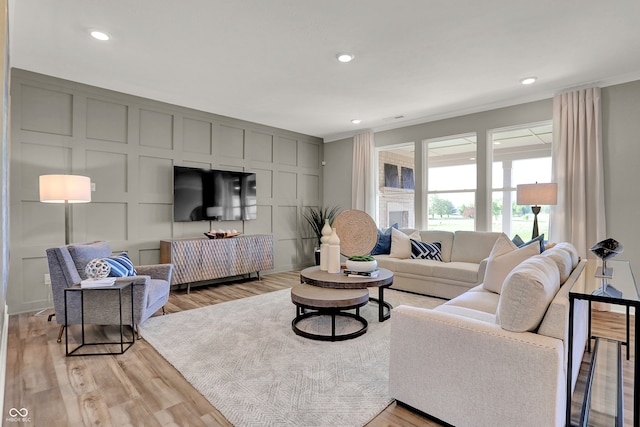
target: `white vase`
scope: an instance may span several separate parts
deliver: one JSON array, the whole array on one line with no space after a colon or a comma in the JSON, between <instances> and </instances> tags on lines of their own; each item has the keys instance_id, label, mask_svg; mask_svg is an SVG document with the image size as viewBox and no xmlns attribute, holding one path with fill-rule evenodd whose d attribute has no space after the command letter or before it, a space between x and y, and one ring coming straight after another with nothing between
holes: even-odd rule
<instances>
[{"instance_id":1,"label":"white vase","mask_svg":"<svg viewBox=\"0 0 640 427\"><path fill-rule=\"evenodd\" d=\"M328 219L325 219L325 224L321 230L322 236L320 239L321 243L320 248L320 270L324 271L328 271L328 256L329 244L328 242L332 232L332 230L329 224Z\"/></svg>"},{"instance_id":2,"label":"white vase","mask_svg":"<svg viewBox=\"0 0 640 427\"><path fill-rule=\"evenodd\" d=\"M338 236L335 228L333 228L332 233L328 241L328 260L327 271L330 273L340 273L340 240Z\"/></svg>"}]
</instances>

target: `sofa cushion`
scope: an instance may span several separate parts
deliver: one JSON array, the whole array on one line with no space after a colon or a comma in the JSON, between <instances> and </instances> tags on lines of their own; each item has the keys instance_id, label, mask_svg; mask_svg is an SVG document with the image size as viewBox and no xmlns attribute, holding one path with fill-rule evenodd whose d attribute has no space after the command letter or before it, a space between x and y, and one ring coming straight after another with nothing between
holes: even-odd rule
<instances>
[{"instance_id":1,"label":"sofa cushion","mask_svg":"<svg viewBox=\"0 0 640 427\"><path fill-rule=\"evenodd\" d=\"M442 305L447 306L454 306L463 307L487 313L492 315L496 314L500 297L498 294L484 290L482 291L473 291L466 292L451 300Z\"/></svg>"},{"instance_id":2,"label":"sofa cushion","mask_svg":"<svg viewBox=\"0 0 640 427\"><path fill-rule=\"evenodd\" d=\"M567 251L560 248L554 248L545 251L540 255L548 257L554 260L558 266L560 277L560 283L563 284L567 280L573 269L572 264L572 259L571 254Z\"/></svg>"},{"instance_id":3,"label":"sofa cushion","mask_svg":"<svg viewBox=\"0 0 640 427\"><path fill-rule=\"evenodd\" d=\"M378 228L378 240L375 246L371 252L371 255L389 254L391 249L391 232L392 228L398 229L398 224L396 223L384 231Z\"/></svg>"},{"instance_id":4,"label":"sofa cushion","mask_svg":"<svg viewBox=\"0 0 640 427\"><path fill-rule=\"evenodd\" d=\"M502 233L492 232L470 231L455 231L453 247L451 257L451 261L471 262L478 264L488 256L496 240Z\"/></svg>"},{"instance_id":5,"label":"sofa cushion","mask_svg":"<svg viewBox=\"0 0 640 427\"><path fill-rule=\"evenodd\" d=\"M69 253L79 274L82 279L87 279L87 276L84 270L87 263L92 260L98 258L105 258L111 255L111 249L108 243L104 241L99 241L95 242L69 245L68 248Z\"/></svg>"},{"instance_id":6,"label":"sofa cushion","mask_svg":"<svg viewBox=\"0 0 640 427\"><path fill-rule=\"evenodd\" d=\"M454 262L444 263L434 262L432 265L432 270L431 277L440 278L473 284L478 283L478 264L462 262Z\"/></svg>"},{"instance_id":7,"label":"sofa cushion","mask_svg":"<svg viewBox=\"0 0 640 427\"><path fill-rule=\"evenodd\" d=\"M549 305L560 288L560 275L556 264L550 257L536 256L524 261L510 273L504 283L498 305L496 321L503 329L516 332L534 331L540 324Z\"/></svg>"},{"instance_id":8,"label":"sofa cushion","mask_svg":"<svg viewBox=\"0 0 640 427\"><path fill-rule=\"evenodd\" d=\"M577 250L571 243L567 242L560 242L555 245L554 248L564 250L568 252L571 256L572 264L572 268L575 268L578 264L580 260L580 258Z\"/></svg>"},{"instance_id":9,"label":"sofa cushion","mask_svg":"<svg viewBox=\"0 0 640 427\"><path fill-rule=\"evenodd\" d=\"M411 257L411 247L410 238L420 239L420 233L417 231L414 232L409 236L402 232L393 228L392 227L391 244L390 257L403 259L407 259Z\"/></svg>"},{"instance_id":10,"label":"sofa cushion","mask_svg":"<svg viewBox=\"0 0 640 427\"><path fill-rule=\"evenodd\" d=\"M438 261L442 261L441 250L441 242L422 242L415 239L410 239L411 247L411 259L430 259Z\"/></svg>"},{"instance_id":11,"label":"sofa cushion","mask_svg":"<svg viewBox=\"0 0 640 427\"><path fill-rule=\"evenodd\" d=\"M490 313L469 308L460 306L446 305L443 304L433 309L436 311L444 312L452 314L486 322L494 324L495 322L495 315Z\"/></svg>"},{"instance_id":12,"label":"sofa cushion","mask_svg":"<svg viewBox=\"0 0 640 427\"><path fill-rule=\"evenodd\" d=\"M500 294L506 277L518 264L534 255L539 254L539 245L526 245L519 249L503 232L496 241L488 259L484 277L483 286L486 290Z\"/></svg>"},{"instance_id":13,"label":"sofa cushion","mask_svg":"<svg viewBox=\"0 0 640 427\"><path fill-rule=\"evenodd\" d=\"M418 276L433 277L433 266L439 264L443 264L439 261L424 259L407 259L387 258L395 261L393 265L395 269L393 273L417 275ZM377 264L382 267L384 263Z\"/></svg>"}]
</instances>

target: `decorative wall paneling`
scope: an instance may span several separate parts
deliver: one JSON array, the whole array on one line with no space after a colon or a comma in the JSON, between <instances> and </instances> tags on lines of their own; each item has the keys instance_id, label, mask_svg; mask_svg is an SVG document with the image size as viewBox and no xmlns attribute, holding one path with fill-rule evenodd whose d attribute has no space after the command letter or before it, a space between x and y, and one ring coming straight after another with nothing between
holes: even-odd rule
<instances>
[{"instance_id":1,"label":"decorative wall paneling","mask_svg":"<svg viewBox=\"0 0 640 427\"><path fill-rule=\"evenodd\" d=\"M9 310L14 313L36 310L52 306L49 286L44 284L44 276L48 271L45 255L45 248L64 244L64 209L62 205L39 203L38 178L41 174L66 173L88 175L96 186L91 203L73 205L72 241L108 240L115 251L128 251L136 264L150 264L160 262L160 240L203 236L203 232L213 229L236 229L246 234L270 234L274 236L274 271L286 271L312 264L315 239L302 219L305 207L321 205L323 192L321 167L323 144L321 139L284 130L177 106L21 70L13 69L11 88L11 160L10 195L11 264L8 294ZM257 174L257 221L173 223L172 169L173 165L253 171Z\"/></svg>"}]
</instances>

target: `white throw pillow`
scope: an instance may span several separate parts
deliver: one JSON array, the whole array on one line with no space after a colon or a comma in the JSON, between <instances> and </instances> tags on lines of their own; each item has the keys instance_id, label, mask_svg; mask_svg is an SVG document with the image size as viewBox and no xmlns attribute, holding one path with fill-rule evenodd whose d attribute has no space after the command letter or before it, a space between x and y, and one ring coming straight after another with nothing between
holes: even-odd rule
<instances>
[{"instance_id":1,"label":"white throw pillow","mask_svg":"<svg viewBox=\"0 0 640 427\"><path fill-rule=\"evenodd\" d=\"M535 331L544 317L549 305L560 288L560 274L556 263L550 257L536 256L523 262L510 273L505 281L500 298L496 315L496 323L500 324L503 329L515 332Z\"/></svg>"},{"instance_id":2,"label":"white throw pillow","mask_svg":"<svg viewBox=\"0 0 640 427\"><path fill-rule=\"evenodd\" d=\"M523 247L519 248L503 233L496 241L488 259L484 277L483 285L484 289L493 292L500 294L505 279L513 269L523 261L541 252L538 244L530 244Z\"/></svg>"},{"instance_id":3,"label":"white throw pillow","mask_svg":"<svg viewBox=\"0 0 640 427\"><path fill-rule=\"evenodd\" d=\"M411 258L411 243L410 239L420 240L420 235L419 231L414 231L411 235L407 235L404 233L392 227L391 248L389 256L393 258L406 259Z\"/></svg>"}]
</instances>

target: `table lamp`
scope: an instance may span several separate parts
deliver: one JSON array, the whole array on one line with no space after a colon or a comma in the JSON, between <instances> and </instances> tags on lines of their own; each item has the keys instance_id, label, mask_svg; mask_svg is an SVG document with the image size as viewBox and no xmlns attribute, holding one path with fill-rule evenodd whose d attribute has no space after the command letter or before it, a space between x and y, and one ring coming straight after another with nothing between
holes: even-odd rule
<instances>
[{"instance_id":1,"label":"table lamp","mask_svg":"<svg viewBox=\"0 0 640 427\"><path fill-rule=\"evenodd\" d=\"M533 225L532 240L539 236L537 216L541 209L540 205L553 205L557 204L557 183L537 183L533 184L523 184L517 185L517 205L531 205L531 209L534 215L534 223Z\"/></svg>"},{"instance_id":2,"label":"table lamp","mask_svg":"<svg viewBox=\"0 0 640 427\"><path fill-rule=\"evenodd\" d=\"M89 177L76 175L41 175L39 178L39 189L40 201L46 203L65 203L65 245L70 244L71 216L71 203L87 203L91 201L91 182Z\"/></svg>"}]
</instances>

